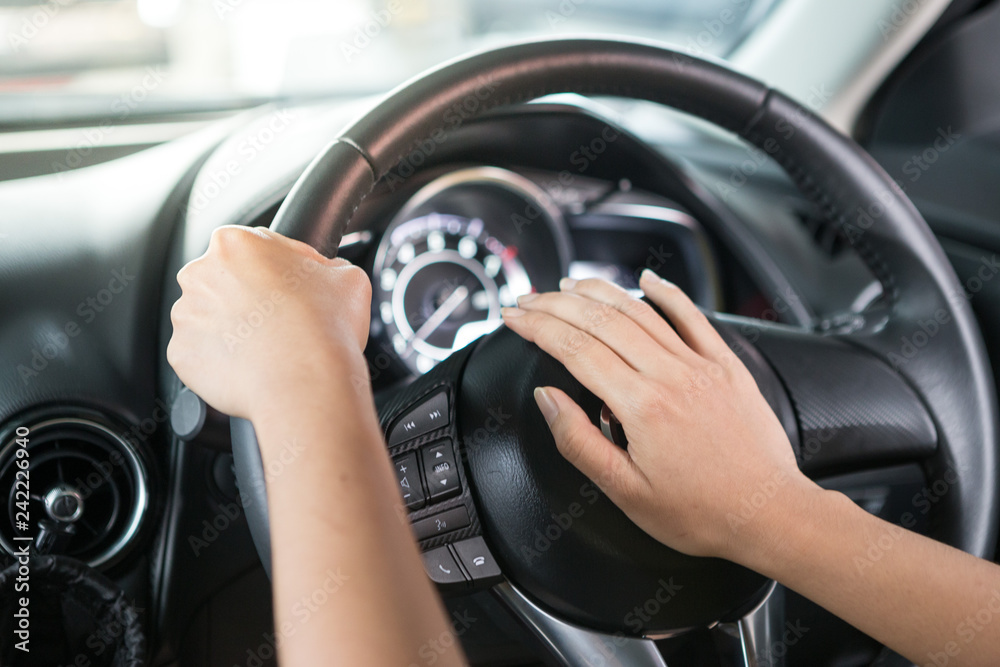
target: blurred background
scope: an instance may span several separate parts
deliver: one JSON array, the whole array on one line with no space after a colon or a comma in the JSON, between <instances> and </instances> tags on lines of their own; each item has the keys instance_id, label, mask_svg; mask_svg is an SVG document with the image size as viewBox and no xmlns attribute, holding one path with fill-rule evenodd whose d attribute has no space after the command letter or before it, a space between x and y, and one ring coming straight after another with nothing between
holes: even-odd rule
<instances>
[{"instance_id":1,"label":"blurred background","mask_svg":"<svg viewBox=\"0 0 1000 667\"><path fill-rule=\"evenodd\" d=\"M440 0L51 0L44 2L1 0L0 11L0 122L78 116L122 118L141 102L144 112L217 109L247 106L268 100L357 95L387 90L429 66L470 50L533 36L590 33L642 36L673 42L693 54L725 57L778 0Z\"/></svg>"}]
</instances>

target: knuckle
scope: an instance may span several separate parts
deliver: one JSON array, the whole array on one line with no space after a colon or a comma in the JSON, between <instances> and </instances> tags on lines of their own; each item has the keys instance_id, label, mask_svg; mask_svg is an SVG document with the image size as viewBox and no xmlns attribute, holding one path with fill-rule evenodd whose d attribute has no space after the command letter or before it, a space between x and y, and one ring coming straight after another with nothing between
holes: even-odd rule
<instances>
[{"instance_id":1,"label":"knuckle","mask_svg":"<svg viewBox=\"0 0 1000 667\"><path fill-rule=\"evenodd\" d=\"M191 285L191 264L189 263L181 268L176 275L176 280L182 291Z\"/></svg>"},{"instance_id":2,"label":"knuckle","mask_svg":"<svg viewBox=\"0 0 1000 667\"><path fill-rule=\"evenodd\" d=\"M640 300L632 298L624 298L616 304L619 312L630 319L639 320L646 318L653 313L651 307L646 303Z\"/></svg>"},{"instance_id":3,"label":"knuckle","mask_svg":"<svg viewBox=\"0 0 1000 667\"><path fill-rule=\"evenodd\" d=\"M642 499L637 486L626 472L624 464L620 463L615 465L607 472L610 479L608 486L615 493L615 503L625 507L632 507L641 504Z\"/></svg>"},{"instance_id":4,"label":"knuckle","mask_svg":"<svg viewBox=\"0 0 1000 667\"><path fill-rule=\"evenodd\" d=\"M586 352L589 348L593 339L587 334L577 329L573 329L559 335L556 342L556 349L566 358L575 358L580 356Z\"/></svg>"},{"instance_id":5,"label":"knuckle","mask_svg":"<svg viewBox=\"0 0 1000 667\"><path fill-rule=\"evenodd\" d=\"M371 294L371 283L365 271L359 267L354 265L348 265L339 269L343 272L343 278L346 285L351 292L358 292L362 294Z\"/></svg>"},{"instance_id":6,"label":"knuckle","mask_svg":"<svg viewBox=\"0 0 1000 667\"><path fill-rule=\"evenodd\" d=\"M702 374L710 381L716 381L724 379L727 375L727 369L725 365L719 361L712 360L706 363Z\"/></svg>"},{"instance_id":7,"label":"knuckle","mask_svg":"<svg viewBox=\"0 0 1000 667\"><path fill-rule=\"evenodd\" d=\"M240 241L243 234L241 227L227 226L216 228L211 235L209 244L210 248L227 248Z\"/></svg>"},{"instance_id":8,"label":"knuckle","mask_svg":"<svg viewBox=\"0 0 1000 667\"><path fill-rule=\"evenodd\" d=\"M569 424L564 427L562 437L557 440L559 448L564 457L570 462L575 464L580 461L583 455L585 444L583 429L582 424Z\"/></svg>"},{"instance_id":9,"label":"knuckle","mask_svg":"<svg viewBox=\"0 0 1000 667\"><path fill-rule=\"evenodd\" d=\"M669 416L673 410L673 404L667 392L657 387L646 387L638 391L634 400L633 410L637 417L645 421L653 421L662 419Z\"/></svg>"},{"instance_id":10,"label":"knuckle","mask_svg":"<svg viewBox=\"0 0 1000 667\"><path fill-rule=\"evenodd\" d=\"M182 320L181 313L181 305L182 299L178 299L172 306L170 312L170 319L172 324L175 329ZM171 343L173 340L171 338Z\"/></svg>"},{"instance_id":11,"label":"knuckle","mask_svg":"<svg viewBox=\"0 0 1000 667\"><path fill-rule=\"evenodd\" d=\"M183 291L192 287L196 284L198 271L204 262L204 258L197 258L184 265L178 272L176 278L178 284Z\"/></svg>"},{"instance_id":12,"label":"knuckle","mask_svg":"<svg viewBox=\"0 0 1000 667\"><path fill-rule=\"evenodd\" d=\"M693 369L685 373L683 379L683 390L685 398L690 402L698 399L706 393L715 382L713 378L713 368L718 369L722 369L717 364L711 363L704 368Z\"/></svg>"},{"instance_id":13,"label":"knuckle","mask_svg":"<svg viewBox=\"0 0 1000 667\"><path fill-rule=\"evenodd\" d=\"M166 351L166 356L168 363L175 371L175 372L179 370L182 364L183 356L180 344L175 336L173 336L168 343Z\"/></svg>"},{"instance_id":14,"label":"knuckle","mask_svg":"<svg viewBox=\"0 0 1000 667\"><path fill-rule=\"evenodd\" d=\"M594 330L604 328L616 318L620 316L620 312L613 307L603 303L593 302L586 306L585 316L585 320L588 327Z\"/></svg>"},{"instance_id":15,"label":"knuckle","mask_svg":"<svg viewBox=\"0 0 1000 667\"><path fill-rule=\"evenodd\" d=\"M608 287L609 283L598 278L585 278L578 281L576 287L584 289L585 291L596 292L602 291Z\"/></svg>"}]
</instances>

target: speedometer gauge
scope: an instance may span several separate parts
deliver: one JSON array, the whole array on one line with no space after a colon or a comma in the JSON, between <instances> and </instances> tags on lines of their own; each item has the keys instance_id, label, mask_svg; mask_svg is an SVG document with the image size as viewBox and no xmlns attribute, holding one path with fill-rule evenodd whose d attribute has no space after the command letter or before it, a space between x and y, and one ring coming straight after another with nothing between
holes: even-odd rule
<instances>
[{"instance_id":1,"label":"speedometer gauge","mask_svg":"<svg viewBox=\"0 0 1000 667\"><path fill-rule=\"evenodd\" d=\"M500 307L515 305L517 296L531 292L531 283L514 246L506 246L487 232L482 219L469 219L454 215L432 213L405 222L391 231L378 272L373 277L380 289L379 313L395 351L406 364L419 373L425 372L456 350L495 328L500 323Z\"/></svg>"},{"instance_id":2,"label":"speedometer gauge","mask_svg":"<svg viewBox=\"0 0 1000 667\"><path fill-rule=\"evenodd\" d=\"M542 190L518 175L494 167L462 170L436 180L418 192L386 229L376 252L372 275L374 317L382 324L381 333L410 372L422 374L460 348L501 326L500 308L515 305L517 297L538 289L553 289L562 273L569 254L558 211ZM518 215L535 229L517 227Z\"/></svg>"}]
</instances>

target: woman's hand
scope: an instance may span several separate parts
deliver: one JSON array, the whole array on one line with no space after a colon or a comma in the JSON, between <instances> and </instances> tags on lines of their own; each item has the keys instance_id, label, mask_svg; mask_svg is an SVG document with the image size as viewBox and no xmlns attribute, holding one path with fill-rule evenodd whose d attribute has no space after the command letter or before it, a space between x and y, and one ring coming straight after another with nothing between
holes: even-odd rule
<instances>
[{"instance_id":1,"label":"woman's hand","mask_svg":"<svg viewBox=\"0 0 1000 667\"><path fill-rule=\"evenodd\" d=\"M646 270L639 283L645 293L671 320L673 328L650 306L604 280L562 281L562 292L522 296L516 308L504 309L506 325L559 360L583 385L607 403L621 423L628 440L627 451L611 443L567 395L554 387L536 389L536 399L562 454L594 482L641 528L668 546L693 555L732 557L753 530L751 498L770 498L787 485L813 485L799 471L787 436L750 374L704 316L680 289Z\"/></svg>"},{"instance_id":2,"label":"woman's hand","mask_svg":"<svg viewBox=\"0 0 1000 667\"><path fill-rule=\"evenodd\" d=\"M170 312L174 332L167 349L167 359L184 383L216 409L233 416L250 418L260 402L307 383L329 387L332 381L346 384L361 377L367 387L367 372L362 353L367 340L370 317L371 286L364 271L341 259L327 259L308 245L262 228L227 226L214 231L206 254L185 266L176 277L183 293Z\"/></svg>"}]
</instances>

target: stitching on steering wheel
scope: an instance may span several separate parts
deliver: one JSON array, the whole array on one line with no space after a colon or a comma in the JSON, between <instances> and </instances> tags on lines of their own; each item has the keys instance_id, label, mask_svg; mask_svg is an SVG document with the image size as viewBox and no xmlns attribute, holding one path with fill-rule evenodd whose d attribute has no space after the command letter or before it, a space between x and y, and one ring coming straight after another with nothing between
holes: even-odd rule
<instances>
[{"instance_id":1,"label":"stitching on steering wheel","mask_svg":"<svg viewBox=\"0 0 1000 667\"><path fill-rule=\"evenodd\" d=\"M799 189L811 200L819 206L825 216L839 228L844 231L847 226L847 216L840 206L822 189L816 183L812 170L801 163L781 149L779 144L779 149L772 157L782 166ZM890 309L898 302L898 285L894 274L880 254L863 236L852 238L850 234L845 234L853 247L881 284ZM765 137L760 132L753 131L743 136L749 141L759 147Z\"/></svg>"}]
</instances>

